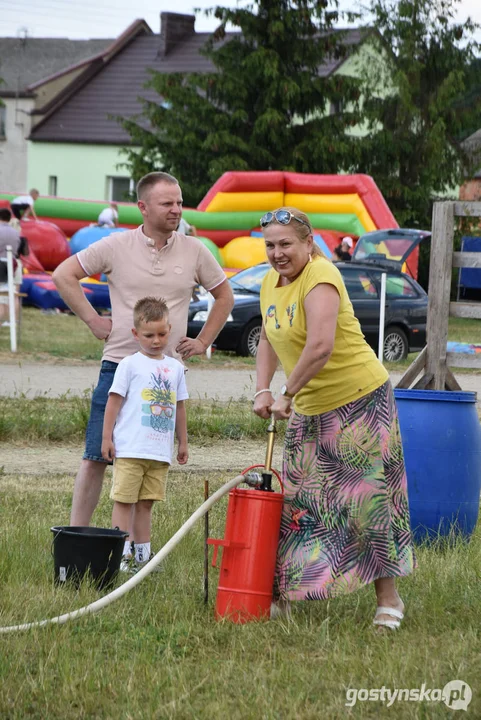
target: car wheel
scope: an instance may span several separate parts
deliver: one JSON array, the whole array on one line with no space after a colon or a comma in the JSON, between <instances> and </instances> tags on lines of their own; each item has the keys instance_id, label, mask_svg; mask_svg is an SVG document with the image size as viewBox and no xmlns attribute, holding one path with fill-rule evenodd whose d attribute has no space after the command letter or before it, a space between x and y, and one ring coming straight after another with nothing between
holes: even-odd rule
<instances>
[{"instance_id":1,"label":"car wheel","mask_svg":"<svg viewBox=\"0 0 481 720\"><path fill-rule=\"evenodd\" d=\"M250 321L246 326L242 334L237 350L238 355L249 356L255 357L256 355L262 327L261 319L259 318Z\"/></svg>"},{"instance_id":2,"label":"car wheel","mask_svg":"<svg viewBox=\"0 0 481 720\"><path fill-rule=\"evenodd\" d=\"M399 362L407 357L409 348L408 345L408 341L405 332L400 328L393 326L386 328L385 333L383 350L384 360L391 362Z\"/></svg>"}]
</instances>

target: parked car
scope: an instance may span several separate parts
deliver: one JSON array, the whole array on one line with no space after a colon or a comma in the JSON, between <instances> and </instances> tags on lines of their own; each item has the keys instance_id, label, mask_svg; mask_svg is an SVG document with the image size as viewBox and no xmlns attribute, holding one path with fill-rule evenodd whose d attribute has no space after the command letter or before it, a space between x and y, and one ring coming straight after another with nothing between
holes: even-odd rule
<instances>
[{"instance_id":1,"label":"parked car","mask_svg":"<svg viewBox=\"0 0 481 720\"><path fill-rule=\"evenodd\" d=\"M367 341L377 352L379 332L381 274L386 272L386 291L384 357L387 361L396 362L405 358L409 352L421 350L426 343L427 294L415 280L400 269L415 245L430 234L407 230L369 232L359 240L351 262L336 264L342 275L357 318ZM236 351L239 355L256 356L261 329L260 290L263 277L271 266L265 262L237 273L229 279L235 298L234 308L215 343L217 349ZM202 296L190 303L188 326L188 337L197 337L207 317L207 296ZM388 233L394 233L404 249L396 258L394 250L394 235L388 237ZM408 251L407 239L413 241Z\"/></svg>"}]
</instances>

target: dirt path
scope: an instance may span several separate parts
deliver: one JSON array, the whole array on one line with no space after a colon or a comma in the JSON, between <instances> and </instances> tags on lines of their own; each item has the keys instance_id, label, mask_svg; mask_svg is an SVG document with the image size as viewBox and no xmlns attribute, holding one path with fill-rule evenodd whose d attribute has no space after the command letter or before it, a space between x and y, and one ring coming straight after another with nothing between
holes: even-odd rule
<instances>
[{"instance_id":1,"label":"dirt path","mask_svg":"<svg viewBox=\"0 0 481 720\"><path fill-rule=\"evenodd\" d=\"M0 395L10 397L23 393L30 397L41 395L54 397L67 393L77 395L90 390L95 385L98 374L98 364L78 365L17 364L0 364ZM76 475L84 446L56 445L24 447L0 442L0 488L3 474L45 475L50 474ZM189 393L192 398L211 399L226 401L230 399L251 398L255 388L255 369L198 368L190 367L188 374ZM202 447L193 446L188 467L189 471L221 470L236 472L252 464L263 463L265 456L265 441L233 441L212 442ZM481 415L481 375L458 375L462 390L478 392L478 409ZM277 372L272 385L277 393L284 381L283 372ZM280 468L280 448L276 448L274 465ZM391 373L391 379L395 385L401 373ZM174 465L172 471L180 471L180 467Z\"/></svg>"},{"instance_id":2,"label":"dirt path","mask_svg":"<svg viewBox=\"0 0 481 720\"><path fill-rule=\"evenodd\" d=\"M96 385L99 369L98 362L81 365L17 363L0 365L0 396L10 397L21 394L31 397L40 396L57 397L65 394L80 395L91 390ZM216 399L224 402L230 399L251 398L255 390L255 368L239 368L203 367L189 366L187 380L190 397L194 399ZM478 409L481 410L481 374L459 374L457 378L463 390L478 392ZM275 375L272 386L276 394L285 380L284 374L279 370ZM402 373L391 373L391 380L395 386Z\"/></svg>"},{"instance_id":3,"label":"dirt path","mask_svg":"<svg viewBox=\"0 0 481 720\"><path fill-rule=\"evenodd\" d=\"M49 444L47 448L43 445L27 446L0 443L0 493L8 476L16 475L31 476L60 475L76 475L83 452L83 445L73 445L65 446ZM203 446L191 445L189 461L185 469L191 472L227 471L234 474L254 464L262 464L265 459L266 442L247 440L214 441ZM274 450L273 466L280 469L281 455L281 445L279 441ZM184 472L184 468L174 464L171 472Z\"/></svg>"},{"instance_id":4,"label":"dirt path","mask_svg":"<svg viewBox=\"0 0 481 720\"><path fill-rule=\"evenodd\" d=\"M15 395L24 394L30 397L41 396L56 397L66 394L81 395L96 385L99 371L99 363L81 366L77 365L50 365L26 363L0 364L0 395L11 397ZM189 393L192 398L215 398L221 400L227 400L231 398L252 397L255 387L255 369L225 369L221 367L201 368L193 366L188 368L187 379ZM273 384L274 391L278 391L284 382L283 372L277 372Z\"/></svg>"}]
</instances>

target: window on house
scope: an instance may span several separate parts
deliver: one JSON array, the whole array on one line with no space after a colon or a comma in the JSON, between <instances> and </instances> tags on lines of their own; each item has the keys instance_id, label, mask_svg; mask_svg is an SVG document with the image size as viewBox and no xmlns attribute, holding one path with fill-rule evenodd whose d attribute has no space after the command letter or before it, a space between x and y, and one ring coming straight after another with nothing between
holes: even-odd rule
<instances>
[{"instance_id":1,"label":"window on house","mask_svg":"<svg viewBox=\"0 0 481 720\"><path fill-rule=\"evenodd\" d=\"M57 176L49 176L48 187L48 194L51 196L56 197L57 195Z\"/></svg>"},{"instance_id":2,"label":"window on house","mask_svg":"<svg viewBox=\"0 0 481 720\"><path fill-rule=\"evenodd\" d=\"M0 105L0 138L5 138L6 136L6 107Z\"/></svg>"},{"instance_id":3,"label":"window on house","mask_svg":"<svg viewBox=\"0 0 481 720\"><path fill-rule=\"evenodd\" d=\"M343 100L339 100L337 101L331 102L330 109L330 114L333 115L339 115L343 113L344 111L344 105Z\"/></svg>"},{"instance_id":4,"label":"window on house","mask_svg":"<svg viewBox=\"0 0 481 720\"><path fill-rule=\"evenodd\" d=\"M128 177L114 177L112 176L108 178L108 199L112 201L127 201L131 199L131 194L134 190L134 183L132 179Z\"/></svg>"}]
</instances>

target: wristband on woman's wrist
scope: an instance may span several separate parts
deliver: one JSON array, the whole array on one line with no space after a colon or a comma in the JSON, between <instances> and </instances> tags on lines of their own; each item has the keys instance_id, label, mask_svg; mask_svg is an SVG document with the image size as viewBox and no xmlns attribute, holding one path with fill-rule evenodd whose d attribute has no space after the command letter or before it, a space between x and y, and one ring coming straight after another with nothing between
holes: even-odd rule
<instances>
[{"instance_id":1,"label":"wristband on woman's wrist","mask_svg":"<svg viewBox=\"0 0 481 720\"><path fill-rule=\"evenodd\" d=\"M253 397L255 399L260 395L267 392L271 392L270 388L267 388L260 390L256 392L255 393Z\"/></svg>"}]
</instances>

